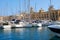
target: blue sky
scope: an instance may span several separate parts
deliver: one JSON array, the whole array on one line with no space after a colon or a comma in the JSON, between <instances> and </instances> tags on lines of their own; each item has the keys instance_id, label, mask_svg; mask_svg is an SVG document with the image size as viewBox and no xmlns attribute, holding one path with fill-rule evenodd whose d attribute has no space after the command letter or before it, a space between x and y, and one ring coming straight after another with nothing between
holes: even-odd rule
<instances>
[{"instance_id":1,"label":"blue sky","mask_svg":"<svg viewBox=\"0 0 60 40\"><path fill-rule=\"evenodd\" d=\"M28 0L0 0L0 16L5 16L18 14L21 12L26 10L27 12L28 10L28 5L27 7L28 3ZM33 7L34 9L34 11L38 11L42 8L47 11L50 4L50 0L30 0L30 7ZM52 0L52 5L53 5L55 9L60 9L60 0ZM25 3L26 1L26 5ZM36 5L35 6L35 4L36 4Z\"/></svg>"}]
</instances>

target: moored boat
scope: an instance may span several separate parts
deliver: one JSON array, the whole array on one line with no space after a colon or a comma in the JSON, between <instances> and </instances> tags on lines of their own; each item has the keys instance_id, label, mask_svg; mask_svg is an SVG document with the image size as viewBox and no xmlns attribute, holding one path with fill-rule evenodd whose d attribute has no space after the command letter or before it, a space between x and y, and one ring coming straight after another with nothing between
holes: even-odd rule
<instances>
[{"instance_id":1,"label":"moored boat","mask_svg":"<svg viewBox=\"0 0 60 40\"><path fill-rule=\"evenodd\" d=\"M56 23L54 24L47 27L58 36L60 37L60 23Z\"/></svg>"},{"instance_id":2,"label":"moored boat","mask_svg":"<svg viewBox=\"0 0 60 40\"><path fill-rule=\"evenodd\" d=\"M12 28L23 28L28 27L32 27L32 24L28 23L30 22L22 21L16 20L14 23L14 27Z\"/></svg>"},{"instance_id":3,"label":"moored boat","mask_svg":"<svg viewBox=\"0 0 60 40\"><path fill-rule=\"evenodd\" d=\"M2 25L3 28L6 29L11 29L12 26L11 25L9 21L8 22L4 22Z\"/></svg>"},{"instance_id":4,"label":"moored boat","mask_svg":"<svg viewBox=\"0 0 60 40\"><path fill-rule=\"evenodd\" d=\"M36 20L32 22L32 25L35 27L42 27L42 21Z\"/></svg>"}]
</instances>

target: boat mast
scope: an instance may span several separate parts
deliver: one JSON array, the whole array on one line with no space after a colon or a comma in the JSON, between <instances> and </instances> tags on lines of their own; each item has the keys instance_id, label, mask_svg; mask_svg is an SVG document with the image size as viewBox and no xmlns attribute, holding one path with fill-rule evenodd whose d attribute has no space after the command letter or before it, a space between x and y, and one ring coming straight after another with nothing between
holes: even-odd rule
<instances>
[{"instance_id":1,"label":"boat mast","mask_svg":"<svg viewBox=\"0 0 60 40\"><path fill-rule=\"evenodd\" d=\"M31 20L30 13L30 0L28 0L28 13L29 17L28 20L30 21Z\"/></svg>"},{"instance_id":2,"label":"boat mast","mask_svg":"<svg viewBox=\"0 0 60 40\"><path fill-rule=\"evenodd\" d=\"M50 0L50 6L53 4L51 2L53 1Z\"/></svg>"},{"instance_id":3,"label":"boat mast","mask_svg":"<svg viewBox=\"0 0 60 40\"><path fill-rule=\"evenodd\" d=\"M7 11L7 13L6 17L8 17L9 12L10 11ZM8 10L8 2L7 0L7 8L6 9ZM8 18L6 19L8 22Z\"/></svg>"},{"instance_id":4,"label":"boat mast","mask_svg":"<svg viewBox=\"0 0 60 40\"><path fill-rule=\"evenodd\" d=\"M36 6L36 2L38 1L35 1L35 10L37 13Z\"/></svg>"},{"instance_id":5,"label":"boat mast","mask_svg":"<svg viewBox=\"0 0 60 40\"><path fill-rule=\"evenodd\" d=\"M19 0L19 12L17 13L21 14L21 0ZM18 16L19 21L20 19L18 14Z\"/></svg>"},{"instance_id":6,"label":"boat mast","mask_svg":"<svg viewBox=\"0 0 60 40\"><path fill-rule=\"evenodd\" d=\"M50 0L50 18L51 20L56 20L56 16L54 12L53 15L51 13L52 9L54 9L52 4L52 0ZM51 15L52 15L52 19L51 19Z\"/></svg>"},{"instance_id":7,"label":"boat mast","mask_svg":"<svg viewBox=\"0 0 60 40\"><path fill-rule=\"evenodd\" d=\"M30 15L30 0L28 0L28 12Z\"/></svg>"},{"instance_id":8,"label":"boat mast","mask_svg":"<svg viewBox=\"0 0 60 40\"><path fill-rule=\"evenodd\" d=\"M49 17L51 21L51 10L49 8ZM51 0L50 1L50 6L48 7L51 7Z\"/></svg>"},{"instance_id":9,"label":"boat mast","mask_svg":"<svg viewBox=\"0 0 60 40\"><path fill-rule=\"evenodd\" d=\"M19 13L21 13L21 0L19 0Z\"/></svg>"},{"instance_id":10,"label":"boat mast","mask_svg":"<svg viewBox=\"0 0 60 40\"><path fill-rule=\"evenodd\" d=\"M26 13L26 0L24 0L24 9L25 7L24 13Z\"/></svg>"},{"instance_id":11,"label":"boat mast","mask_svg":"<svg viewBox=\"0 0 60 40\"><path fill-rule=\"evenodd\" d=\"M25 20L25 16L26 10L26 0L24 0L24 4L23 2L24 6L24 11L23 16L23 20Z\"/></svg>"}]
</instances>

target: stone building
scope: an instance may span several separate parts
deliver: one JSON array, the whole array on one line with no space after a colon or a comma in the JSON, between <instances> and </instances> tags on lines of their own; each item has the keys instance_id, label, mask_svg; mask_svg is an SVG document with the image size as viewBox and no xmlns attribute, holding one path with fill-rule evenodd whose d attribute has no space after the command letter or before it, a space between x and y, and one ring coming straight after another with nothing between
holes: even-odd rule
<instances>
[{"instance_id":1,"label":"stone building","mask_svg":"<svg viewBox=\"0 0 60 40\"><path fill-rule=\"evenodd\" d=\"M54 21L59 20L60 22L60 10L58 8L57 10L53 8L55 7L51 6L48 8L48 11L44 11L42 8L38 11L40 12L34 12L32 7L31 9L30 14L31 15L31 19L34 20L53 20Z\"/></svg>"},{"instance_id":2,"label":"stone building","mask_svg":"<svg viewBox=\"0 0 60 40\"><path fill-rule=\"evenodd\" d=\"M31 8L30 15L31 15L31 19L34 20L49 20L50 19L49 16L48 12L45 12L42 8L38 11L40 12L35 12L34 13L33 8Z\"/></svg>"},{"instance_id":3,"label":"stone building","mask_svg":"<svg viewBox=\"0 0 60 40\"><path fill-rule=\"evenodd\" d=\"M24 20L22 19L26 20L30 20L28 19L33 20L49 20L58 21L56 20L60 21L60 9L57 9L57 10L52 6L51 5L48 9L48 11L43 11L45 10L41 8L39 11L40 12L35 12L31 6L30 10L30 14L22 12L21 14L8 16L0 16L0 20L11 20L13 19Z\"/></svg>"},{"instance_id":4,"label":"stone building","mask_svg":"<svg viewBox=\"0 0 60 40\"><path fill-rule=\"evenodd\" d=\"M4 20L3 19L3 16L0 16L0 21Z\"/></svg>"},{"instance_id":5,"label":"stone building","mask_svg":"<svg viewBox=\"0 0 60 40\"><path fill-rule=\"evenodd\" d=\"M49 9L49 11L50 19L54 21L59 20L60 20L60 10L59 9L57 10L52 7L54 6L50 6Z\"/></svg>"}]
</instances>

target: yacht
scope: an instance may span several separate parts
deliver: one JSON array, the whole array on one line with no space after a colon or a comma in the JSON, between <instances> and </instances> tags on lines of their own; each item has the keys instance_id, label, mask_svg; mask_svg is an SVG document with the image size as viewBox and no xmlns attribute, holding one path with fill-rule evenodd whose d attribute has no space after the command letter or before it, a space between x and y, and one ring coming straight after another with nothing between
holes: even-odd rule
<instances>
[{"instance_id":1,"label":"yacht","mask_svg":"<svg viewBox=\"0 0 60 40\"><path fill-rule=\"evenodd\" d=\"M32 23L32 26L37 27L38 26L37 23L33 22L35 23Z\"/></svg>"},{"instance_id":2,"label":"yacht","mask_svg":"<svg viewBox=\"0 0 60 40\"><path fill-rule=\"evenodd\" d=\"M32 24L34 27L41 27L42 25L42 21L41 21L35 20L37 21L33 21Z\"/></svg>"},{"instance_id":3,"label":"yacht","mask_svg":"<svg viewBox=\"0 0 60 40\"><path fill-rule=\"evenodd\" d=\"M16 20L14 23L14 27L12 28L23 28L28 27L32 27L32 24L28 23L30 22L22 21Z\"/></svg>"},{"instance_id":4,"label":"yacht","mask_svg":"<svg viewBox=\"0 0 60 40\"><path fill-rule=\"evenodd\" d=\"M23 22L19 22L17 25L16 22L14 27L19 28L19 27L23 27L24 25L24 23Z\"/></svg>"},{"instance_id":5,"label":"yacht","mask_svg":"<svg viewBox=\"0 0 60 40\"><path fill-rule=\"evenodd\" d=\"M9 21L7 22L3 22L2 27L5 29L11 29L12 26L11 25Z\"/></svg>"},{"instance_id":6,"label":"yacht","mask_svg":"<svg viewBox=\"0 0 60 40\"><path fill-rule=\"evenodd\" d=\"M60 22L54 22L53 25L49 25L48 28L58 36L60 37Z\"/></svg>"},{"instance_id":7,"label":"yacht","mask_svg":"<svg viewBox=\"0 0 60 40\"><path fill-rule=\"evenodd\" d=\"M43 21L42 22L42 26L48 26L53 24L53 21L49 20L45 20Z\"/></svg>"},{"instance_id":8,"label":"yacht","mask_svg":"<svg viewBox=\"0 0 60 40\"><path fill-rule=\"evenodd\" d=\"M32 23L28 22L25 22L25 26L23 27L28 27L26 28L32 27Z\"/></svg>"}]
</instances>

